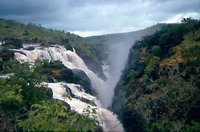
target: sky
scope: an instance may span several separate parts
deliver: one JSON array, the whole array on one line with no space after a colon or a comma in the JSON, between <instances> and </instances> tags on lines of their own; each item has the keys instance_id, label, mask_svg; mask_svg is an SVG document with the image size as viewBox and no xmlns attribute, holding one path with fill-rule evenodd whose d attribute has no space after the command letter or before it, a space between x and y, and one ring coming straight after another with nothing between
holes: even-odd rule
<instances>
[{"instance_id":1,"label":"sky","mask_svg":"<svg viewBox=\"0 0 200 132\"><path fill-rule=\"evenodd\" d=\"M105 34L125 32L135 31L141 29L154 25L158 23L173 23L180 22L182 18L191 17L196 19L200 19L200 0L0 0L0 18L10 19L15 20L19 22L26 23L30 23L41 24L43 27L56 29L63 30L77 34L84 37L89 36L100 35Z\"/></svg>"}]
</instances>

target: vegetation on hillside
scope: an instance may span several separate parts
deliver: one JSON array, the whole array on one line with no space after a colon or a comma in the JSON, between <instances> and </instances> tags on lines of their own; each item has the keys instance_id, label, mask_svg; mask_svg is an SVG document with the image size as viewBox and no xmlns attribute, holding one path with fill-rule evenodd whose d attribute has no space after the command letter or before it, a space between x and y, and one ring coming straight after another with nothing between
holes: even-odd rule
<instances>
[{"instance_id":1,"label":"vegetation on hillside","mask_svg":"<svg viewBox=\"0 0 200 132\"><path fill-rule=\"evenodd\" d=\"M131 49L129 55L129 59L126 68L123 72L123 74L115 90L115 96L113 105L114 109L118 105L119 100L123 99L119 108L113 110L118 113L127 131L178 131L200 131L200 113L199 115L200 107L200 21L189 18L183 20L181 24L170 24L163 26L161 30L150 36L145 37L144 39L135 43Z\"/></svg>"},{"instance_id":2,"label":"vegetation on hillside","mask_svg":"<svg viewBox=\"0 0 200 132\"><path fill-rule=\"evenodd\" d=\"M14 53L10 49L15 48L13 49L22 48L22 43L39 43L43 46L46 46L54 44L59 44L63 45L71 51L73 46L79 55L89 65L91 64L97 67L96 69L100 68L100 62L102 58L98 58L98 49L93 47L93 45L87 42L82 38L76 35L55 30L43 28L34 24L23 24L13 21L0 19L0 41L5 42L0 48L0 74L4 75L12 72L8 78L4 78L0 77L0 131L76 131L89 131L102 130L95 119L89 118L95 115L88 108L83 115L81 115L71 109L69 105L66 103L52 98L52 91L42 82L64 81L70 83L74 83L82 85L84 87L85 91L92 94L91 84L83 80L60 62L49 62L46 60L38 60L33 64L30 65L28 62L20 62L14 59Z\"/></svg>"},{"instance_id":3,"label":"vegetation on hillside","mask_svg":"<svg viewBox=\"0 0 200 132\"><path fill-rule=\"evenodd\" d=\"M37 60L32 66L27 62L22 63L14 60L4 62L3 69L2 73L10 73L14 74L6 78L0 78L0 120L1 118L0 126L1 124L0 130L3 131L59 131L63 130L68 131L92 131L96 130L98 126L98 122L95 120L90 118L89 115L94 113L87 111L85 115L80 115L74 111L72 111L69 105L61 101L57 101L52 98L52 91L48 87L42 83L45 81L45 76L41 76L46 74L41 74L44 69L52 66L54 64L50 64L44 61ZM54 66L56 67L62 66L58 61Z\"/></svg>"},{"instance_id":4,"label":"vegetation on hillside","mask_svg":"<svg viewBox=\"0 0 200 132\"><path fill-rule=\"evenodd\" d=\"M102 71L101 65L101 61L106 57L99 47L91 42L90 43L83 38L77 35L69 33L69 32L65 33L65 31L54 30L52 29L47 29L43 27L40 25L36 25L32 23L26 24L19 23L15 21L9 20L0 19L0 41L5 41L5 43L4 47L8 49L13 48L21 48L23 43L39 43L45 46L56 44L64 45L67 49L72 49L71 46L75 48L77 53L85 62L89 69L90 69L97 73L100 77L105 78L105 77Z\"/></svg>"}]
</instances>

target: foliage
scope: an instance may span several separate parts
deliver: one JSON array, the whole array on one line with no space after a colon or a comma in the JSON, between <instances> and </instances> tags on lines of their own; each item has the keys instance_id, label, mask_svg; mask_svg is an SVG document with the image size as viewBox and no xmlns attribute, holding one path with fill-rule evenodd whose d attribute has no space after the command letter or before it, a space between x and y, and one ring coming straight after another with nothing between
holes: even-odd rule
<instances>
[{"instance_id":1,"label":"foliage","mask_svg":"<svg viewBox=\"0 0 200 132\"><path fill-rule=\"evenodd\" d=\"M160 55L162 51L160 47L161 46L153 46L151 50L151 53L156 56L159 56Z\"/></svg>"},{"instance_id":2,"label":"foliage","mask_svg":"<svg viewBox=\"0 0 200 132\"><path fill-rule=\"evenodd\" d=\"M138 73L136 71L132 70L131 70L128 76L131 77L133 77L134 80L138 75Z\"/></svg>"},{"instance_id":3,"label":"foliage","mask_svg":"<svg viewBox=\"0 0 200 132\"><path fill-rule=\"evenodd\" d=\"M197 93L199 93L200 92L196 86L192 83L191 82L187 82L177 75L173 76L172 74L172 77L168 78L162 78L163 83L159 85L159 92L155 92L151 94L147 94L143 96L141 96L135 104L134 107L137 112L141 114L145 121L149 124L147 129L151 130L156 124L158 130L160 131L164 131L166 129L166 125L169 125L170 122L166 122L166 120L163 120L167 114L169 119L173 121L172 125L169 129L172 131L180 131L184 129L186 130L185 122L180 121L183 120L187 121L189 116L189 112L192 108L196 107L197 102L200 101ZM179 124L179 128L175 126L178 122ZM192 103L189 101L193 100ZM158 85L156 82L152 82L155 83Z\"/></svg>"},{"instance_id":4,"label":"foliage","mask_svg":"<svg viewBox=\"0 0 200 132\"><path fill-rule=\"evenodd\" d=\"M68 32L50 29L47 29L41 26L42 25L37 25L32 23L26 24L19 23L15 21L9 20L0 19L0 40L4 41L7 43L3 46L9 48L20 48L22 47L21 43L39 43L45 46L56 44L64 45L66 48L71 47L72 47L76 49L77 54L82 58L89 68L90 69L96 72L99 76L104 77L103 72L101 66L100 67L101 62L106 56L103 51L99 46L87 41L83 38L79 36Z\"/></svg>"},{"instance_id":5,"label":"foliage","mask_svg":"<svg viewBox=\"0 0 200 132\"><path fill-rule=\"evenodd\" d=\"M52 101L50 102L41 104L37 104L33 105L31 110L29 112L28 119L23 120L19 120L18 126L19 125L25 131L90 131L88 130L93 131L96 129L97 125L95 125L99 122L96 122L96 120L89 118L89 116L88 115L84 116L85 115L80 115L73 111L68 109L67 107L60 102L58 101Z\"/></svg>"},{"instance_id":6,"label":"foliage","mask_svg":"<svg viewBox=\"0 0 200 132\"><path fill-rule=\"evenodd\" d=\"M3 68L8 73L14 73L5 79L0 77L0 117L9 121L5 121L6 127L0 129L0 130L21 131L64 131L93 131L100 128L97 121L95 120L96 116L95 117L96 111L93 109L86 109L84 115L79 115L74 111L70 110L70 107L65 103L60 101L56 101L52 99L52 91L42 84L45 79L41 73L44 68L52 67L56 69L59 69L64 66L59 62L55 62L55 65L53 64L50 65L47 60L36 60L34 64L30 64L27 62L19 62L15 60L11 60L4 63Z\"/></svg>"},{"instance_id":7,"label":"foliage","mask_svg":"<svg viewBox=\"0 0 200 132\"><path fill-rule=\"evenodd\" d=\"M0 72L3 72L3 65L6 61L10 61L9 60L14 58L14 53L8 49L6 48L2 48L4 49L0 49Z\"/></svg>"},{"instance_id":8,"label":"foliage","mask_svg":"<svg viewBox=\"0 0 200 132\"><path fill-rule=\"evenodd\" d=\"M200 37L200 31L198 30L196 31L192 31L194 32L190 33L186 36L185 35L185 40L184 40L182 45L181 46L181 50L182 56L185 60L186 58L189 64L190 62L190 66L191 65L198 68L199 66L200 68L200 46L199 41L197 41ZM188 44L189 43L191 44Z\"/></svg>"},{"instance_id":9,"label":"foliage","mask_svg":"<svg viewBox=\"0 0 200 132\"><path fill-rule=\"evenodd\" d=\"M89 110L85 110L85 115L80 115L70 109L65 103L61 103L58 101L52 101L52 92L42 82L46 81L46 76L51 75L60 81L68 81L74 83L79 83L87 88L88 84L77 76L73 74L71 70L66 68L59 62L50 63L45 60L41 61L37 60L33 65L26 62L19 62L13 59L15 54L10 49L21 48L23 43L39 43L45 46L56 44L64 45L68 50L72 50L73 46L76 50L77 54L87 63L89 68L93 70L95 69L99 74L103 73L100 65L105 53L100 51L99 47L88 42L83 38L79 36L61 31L43 28L43 27L31 23L29 24L23 24L9 20L0 19L0 41L4 41L6 43L0 47L0 68L1 74L12 73L7 79L0 78L0 118L3 119L0 123L4 123L3 128L0 128L0 131L22 131L22 129L26 131L38 130L51 131L63 131L64 129L67 131L95 131L98 126L99 130L98 122L90 117L95 117L96 111L93 109ZM89 103L95 105L93 101ZM89 91L89 88L85 91Z\"/></svg>"},{"instance_id":10,"label":"foliage","mask_svg":"<svg viewBox=\"0 0 200 132\"><path fill-rule=\"evenodd\" d=\"M78 38L78 36L67 33L61 31L49 29L46 29L40 26L41 25L36 25L32 23L27 24L27 25L19 23L15 21L9 20L0 19L0 26L1 26L0 30L1 36L1 40L8 40L13 38L14 39L18 39L23 41L21 42L28 43L61 43L61 39L63 38L67 38L69 39L74 38L74 39Z\"/></svg>"},{"instance_id":11,"label":"foliage","mask_svg":"<svg viewBox=\"0 0 200 132\"><path fill-rule=\"evenodd\" d=\"M21 63L15 60L14 60L7 62L4 66L4 71L7 71L8 73L12 73L15 75L10 77L9 82L11 84L17 84L21 86L23 90L22 93L24 99L26 104L29 106L30 106L35 103L39 103L42 100L46 100L50 98L51 98L49 89L45 88L47 87L41 84L44 80L44 78L40 76L40 74L42 67L42 62L39 60L36 61L34 65L31 65L27 62L25 62Z\"/></svg>"},{"instance_id":12,"label":"foliage","mask_svg":"<svg viewBox=\"0 0 200 132\"><path fill-rule=\"evenodd\" d=\"M157 66L158 66L160 58L155 56L152 58L151 59L146 67L144 71L148 76L150 76L154 73L152 72L155 72Z\"/></svg>"},{"instance_id":13,"label":"foliage","mask_svg":"<svg viewBox=\"0 0 200 132\"><path fill-rule=\"evenodd\" d=\"M5 48L12 49L18 49L24 47L22 45L22 41L20 39L10 38L11 39L6 39L5 44L3 44L4 49Z\"/></svg>"},{"instance_id":14,"label":"foliage","mask_svg":"<svg viewBox=\"0 0 200 132\"><path fill-rule=\"evenodd\" d=\"M19 85L18 84L14 85L7 84L8 81L6 79L2 78L0 78L0 114L1 112L0 116L4 117L7 116L15 116L19 115L18 111L16 110L19 110L24 104L22 92L22 87Z\"/></svg>"},{"instance_id":15,"label":"foliage","mask_svg":"<svg viewBox=\"0 0 200 132\"><path fill-rule=\"evenodd\" d=\"M51 90L46 88L46 86L42 85L41 86L42 79L40 75L40 63L41 62L37 61L34 66L27 63L21 63L15 60L10 60L12 61L6 61L3 65L3 71L8 73L12 73L8 78L4 79L5 78L0 78L0 117L9 121L3 123L8 124L9 124L9 126L5 125L8 127L0 130L2 130L6 129L10 131L17 130L16 123L18 118L21 118L25 116L27 111L30 109L31 105L36 103L40 103L40 101L48 100L52 98L52 94Z\"/></svg>"},{"instance_id":16,"label":"foliage","mask_svg":"<svg viewBox=\"0 0 200 132\"><path fill-rule=\"evenodd\" d=\"M91 100L87 103L90 104L92 106L97 106L96 103L92 100Z\"/></svg>"},{"instance_id":17,"label":"foliage","mask_svg":"<svg viewBox=\"0 0 200 132\"><path fill-rule=\"evenodd\" d=\"M167 24L154 34L146 37L142 40L135 43L130 51L127 65L116 88L114 100L118 101L120 96L120 101L123 102L122 105L118 111L119 116L123 123L126 130L129 131L199 131L200 115L198 111L200 110L200 80L199 82L200 74L200 21L189 18L184 20L182 24Z\"/></svg>"}]
</instances>

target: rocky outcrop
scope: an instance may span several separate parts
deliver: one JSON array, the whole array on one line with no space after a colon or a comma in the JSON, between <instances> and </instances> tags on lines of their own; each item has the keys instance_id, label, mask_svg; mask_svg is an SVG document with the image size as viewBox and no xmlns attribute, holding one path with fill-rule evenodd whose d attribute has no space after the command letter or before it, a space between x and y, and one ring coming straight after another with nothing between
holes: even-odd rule
<instances>
[{"instance_id":1,"label":"rocky outcrop","mask_svg":"<svg viewBox=\"0 0 200 132\"><path fill-rule=\"evenodd\" d=\"M85 90L86 92L91 94L92 95L96 94L95 93L93 89L92 88L91 81L85 72L81 70L77 69L72 69L72 72L79 77L81 77L79 78L87 83L87 87L85 87Z\"/></svg>"}]
</instances>

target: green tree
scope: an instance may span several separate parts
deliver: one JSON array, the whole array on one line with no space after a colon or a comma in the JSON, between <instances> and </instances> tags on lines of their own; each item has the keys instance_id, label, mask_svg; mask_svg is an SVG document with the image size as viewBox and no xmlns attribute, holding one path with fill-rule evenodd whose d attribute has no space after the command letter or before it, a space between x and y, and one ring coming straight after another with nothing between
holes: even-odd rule
<instances>
[{"instance_id":1,"label":"green tree","mask_svg":"<svg viewBox=\"0 0 200 132\"><path fill-rule=\"evenodd\" d=\"M164 45L168 44L170 41L170 33L166 32L168 33L165 33L161 34L159 42L159 45L163 46Z\"/></svg>"},{"instance_id":2,"label":"green tree","mask_svg":"<svg viewBox=\"0 0 200 132\"><path fill-rule=\"evenodd\" d=\"M159 65L160 59L161 58L155 56L152 58L151 59L146 67L144 71L149 77L152 76L152 75L155 71L158 65Z\"/></svg>"},{"instance_id":3,"label":"green tree","mask_svg":"<svg viewBox=\"0 0 200 132\"><path fill-rule=\"evenodd\" d=\"M160 47L161 46L153 46L151 50L151 53L156 56L157 56L161 55L162 51Z\"/></svg>"},{"instance_id":4,"label":"green tree","mask_svg":"<svg viewBox=\"0 0 200 132\"><path fill-rule=\"evenodd\" d=\"M60 101L49 101L51 102L41 104L37 104L33 105L31 110L29 112L29 118L24 120L19 120L18 126L19 125L25 131L86 131L95 131L98 125L98 123L95 119L91 119L87 113L84 117L84 115L80 115L76 113L77 112L71 110Z\"/></svg>"},{"instance_id":5,"label":"green tree","mask_svg":"<svg viewBox=\"0 0 200 132\"><path fill-rule=\"evenodd\" d=\"M1 112L0 116L3 117L14 117L19 115L21 113L19 113L21 108L24 104L22 92L22 87L19 85L18 84L14 85L7 84L7 80L3 78L0 78L0 114Z\"/></svg>"},{"instance_id":6,"label":"green tree","mask_svg":"<svg viewBox=\"0 0 200 132\"><path fill-rule=\"evenodd\" d=\"M27 62L25 62L21 63L15 60L13 60L4 64L4 71L8 71L6 72L11 73L15 74L12 76L10 76L8 83L11 85L17 85L17 84L22 87L22 92L23 98L27 106L31 107L30 106L35 103L39 103L42 100L47 100L52 98L52 93L50 89L47 89L45 85L41 85L44 80L43 76L42 78L40 73L41 71L43 62L39 60L38 60L33 64L35 65L31 65Z\"/></svg>"}]
</instances>

